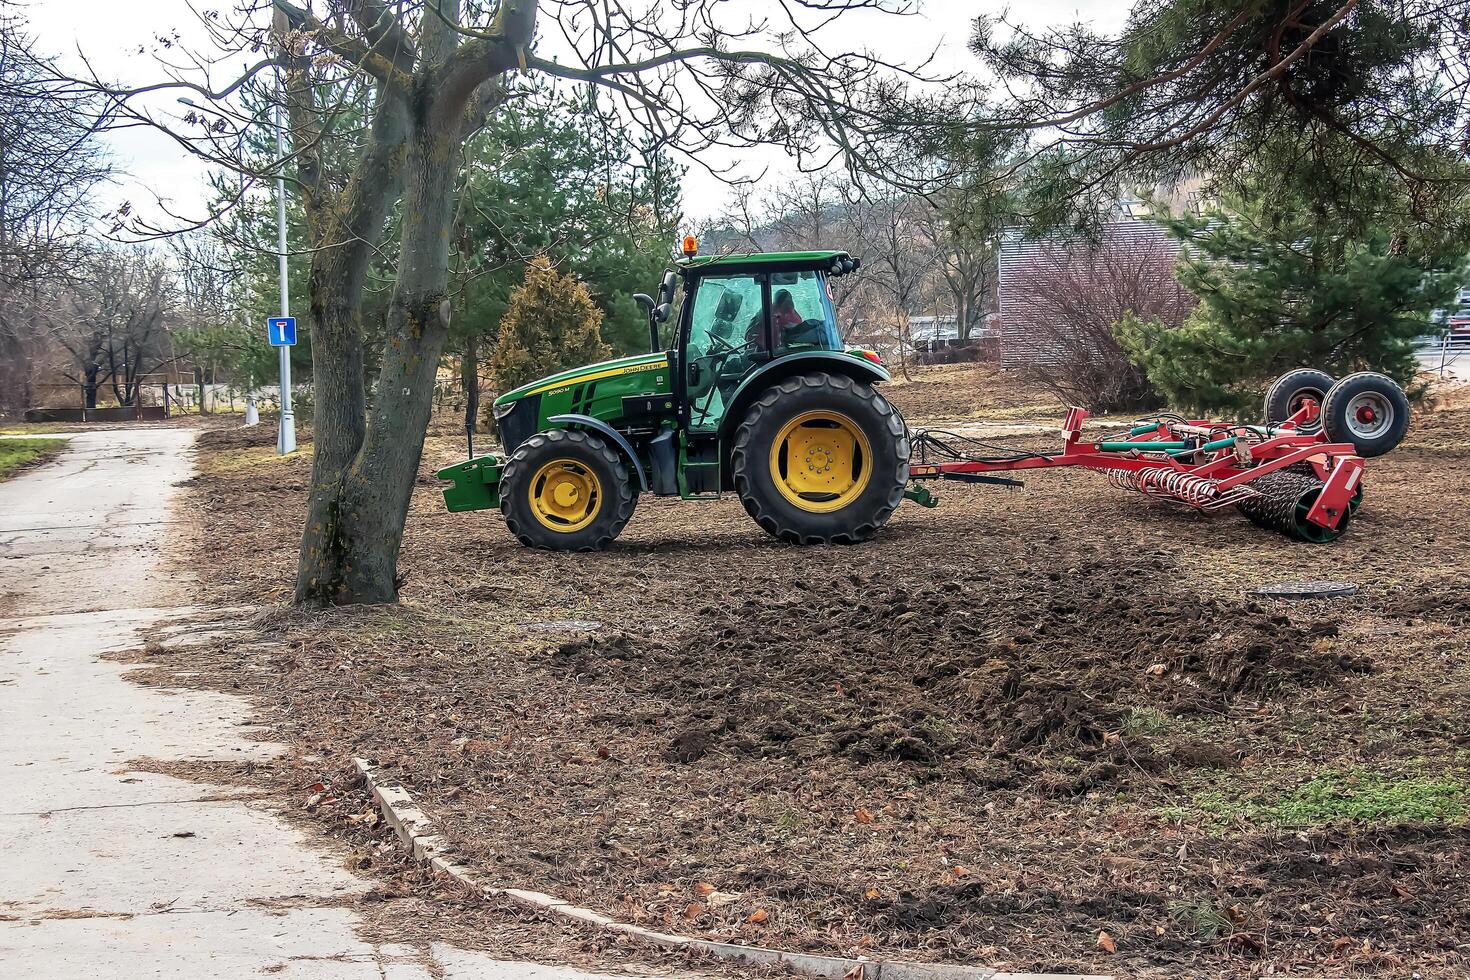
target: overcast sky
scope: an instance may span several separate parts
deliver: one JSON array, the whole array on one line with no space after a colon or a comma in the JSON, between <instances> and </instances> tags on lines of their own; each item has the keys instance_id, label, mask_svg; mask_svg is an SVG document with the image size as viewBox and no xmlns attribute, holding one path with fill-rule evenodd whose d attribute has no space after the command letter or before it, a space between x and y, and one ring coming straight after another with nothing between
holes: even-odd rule
<instances>
[{"instance_id":1,"label":"overcast sky","mask_svg":"<svg viewBox=\"0 0 1470 980\"><path fill-rule=\"evenodd\" d=\"M157 34L178 31L186 42L201 35L195 17L185 0L30 0L25 6L32 33L38 37L42 50L59 55L69 69L79 66L75 54L80 49L98 73L121 83L142 84L160 80L157 66L137 49L151 46ZM916 64L937 49L936 71L972 71L976 64L965 48L974 16L981 13L997 13L1009 5L991 0L924 0L916 17L896 18L873 14L849 15L829 29L831 46L879 47L887 60ZM126 200L163 220L154 198L161 197L175 213L202 217L206 192L203 166L161 133L135 129L108 136L117 162L126 173L106 194L109 207ZM1105 30L1119 27L1130 5L1118 0L1029 0L1012 6L1012 12L1034 26L1086 20ZM727 185L695 164L685 181L685 212L695 218L717 215L730 197ZM767 184L788 177L792 171L782 155L753 153L740 161L749 177L764 173ZM758 11L767 0L730 0Z\"/></svg>"}]
</instances>

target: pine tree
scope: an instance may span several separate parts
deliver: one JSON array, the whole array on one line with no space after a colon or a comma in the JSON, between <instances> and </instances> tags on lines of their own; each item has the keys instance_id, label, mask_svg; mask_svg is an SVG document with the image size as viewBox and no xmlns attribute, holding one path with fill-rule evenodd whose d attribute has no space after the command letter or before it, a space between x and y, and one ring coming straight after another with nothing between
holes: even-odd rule
<instances>
[{"instance_id":1,"label":"pine tree","mask_svg":"<svg viewBox=\"0 0 1470 980\"><path fill-rule=\"evenodd\" d=\"M557 371L607 358L612 353L600 334L604 315L582 282L572 276L560 274L546 257L538 257L526 265L524 283L511 294L505 315L500 319L497 348L489 366L502 392Z\"/></svg>"},{"instance_id":2,"label":"pine tree","mask_svg":"<svg viewBox=\"0 0 1470 980\"><path fill-rule=\"evenodd\" d=\"M1120 342L1172 404L1204 410L1249 410L1272 378L1296 367L1316 367L1338 376L1360 370L1382 371L1406 385L1415 373L1414 339L1430 330L1430 312L1450 299L1460 264L1430 250L1408 248L1405 237L1378 226L1356 235L1340 231L1334 222L1316 220L1309 209L1269 206L1260 200L1232 202L1230 211L1210 219L1171 219L1171 229L1189 242L1176 273L1181 284L1200 298L1200 304L1179 328L1129 317L1114 328Z\"/></svg>"}]
</instances>

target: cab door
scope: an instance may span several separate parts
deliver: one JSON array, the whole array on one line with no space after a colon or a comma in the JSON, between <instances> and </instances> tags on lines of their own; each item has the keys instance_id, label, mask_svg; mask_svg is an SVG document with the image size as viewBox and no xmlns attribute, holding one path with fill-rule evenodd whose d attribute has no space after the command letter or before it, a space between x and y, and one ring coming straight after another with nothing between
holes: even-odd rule
<instances>
[{"instance_id":1,"label":"cab door","mask_svg":"<svg viewBox=\"0 0 1470 980\"><path fill-rule=\"evenodd\" d=\"M681 361L686 407L685 429L693 437L716 434L723 420L730 397L745 377L769 360L769 280L763 272L714 275L699 278L689 303L690 309Z\"/></svg>"}]
</instances>

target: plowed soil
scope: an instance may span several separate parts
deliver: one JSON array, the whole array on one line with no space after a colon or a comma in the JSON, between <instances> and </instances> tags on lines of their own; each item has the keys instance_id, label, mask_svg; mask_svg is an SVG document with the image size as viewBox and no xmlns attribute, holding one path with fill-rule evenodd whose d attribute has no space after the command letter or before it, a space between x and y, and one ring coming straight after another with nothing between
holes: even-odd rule
<instances>
[{"instance_id":1,"label":"plowed soil","mask_svg":"<svg viewBox=\"0 0 1470 980\"><path fill-rule=\"evenodd\" d=\"M1469 621L1470 412L1439 400L1394 455L1370 462L1366 501L1349 535L1329 546L1307 546L1258 530L1233 512L1206 517L1118 492L1085 472L1036 473L1025 492L945 486L937 510L905 504L878 540L852 548L791 548L765 537L733 499L706 505L645 498L614 550L575 557L523 550L495 514L444 514L431 470L457 458L453 441L431 441L402 556L402 607L269 614L256 627L284 645L262 654L224 643L182 665L200 682L245 690L280 737L316 758L328 785L355 755L373 756L401 778L459 848L510 886L529 886L659 928L790 949L1137 976L1470 974L1470 704ZM210 531L195 544L218 601L287 600L309 460L276 461L268 433L205 435L194 498ZM946 368L924 386L895 385L891 394L911 423L979 418L991 401L1013 422L1034 395L993 371ZM1293 604L1254 599L1247 590L1282 579L1345 579L1361 586L1353 598ZM221 553L251 556L243 562L202 561Z\"/></svg>"}]
</instances>

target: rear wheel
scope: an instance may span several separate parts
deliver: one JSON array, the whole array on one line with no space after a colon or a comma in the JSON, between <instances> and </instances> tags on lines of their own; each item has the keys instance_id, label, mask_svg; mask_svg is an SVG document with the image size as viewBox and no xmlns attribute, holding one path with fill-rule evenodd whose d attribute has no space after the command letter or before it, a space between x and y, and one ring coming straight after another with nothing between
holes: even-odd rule
<instances>
[{"instance_id":1,"label":"rear wheel","mask_svg":"<svg viewBox=\"0 0 1470 980\"><path fill-rule=\"evenodd\" d=\"M1282 423L1301 409L1308 398L1314 400L1320 407L1334 383L1333 378L1324 372L1313 369L1298 369L1282 375L1269 387L1265 400L1265 422L1269 425ZM1322 428L1320 415L1317 421L1299 426L1299 431L1313 434Z\"/></svg>"},{"instance_id":2,"label":"rear wheel","mask_svg":"<svg viewBox=\"0 0 1470 980\"><path fill-rule=\"evenodd\" d=\"M1327 435L1335 441L1351 443L1363 458L1378 456L1393 450L1401 441L1409 424L1409 403L1404 391L1390 378L1377 372L1360 372L1345 377L1332 386L1323 403L1323 420Z\"/></svg>"},{"instance_id":3,"label":"rear wheel","mask_svg":"<svg viewBox=\"0 0 1470 980\"><path fill-rule=\"evenodd\" d=\"M606 548L619 534L632 515L636 498L626 465L621 456L596 435L574 430L559 429L530 436L512 455L506 465L501 482L502 507L509 530L526 546L552 550L589 551Z\"/></svg>"},{"instance_id":4,"label":"rear wheel","mask_svg":"<svg viewBox=\"0 0 1470 980\"><path fill-rule=\"evenodd\" d=\"M767 533L793 543L853 543L868 539L886 523L902 499L908 473L909 442L903 421L890 404L869 386L843 375L816 373L789 378L761 395L735 432L731 460L734 486L749 514Z\"/></svg>"}]
</instances>

